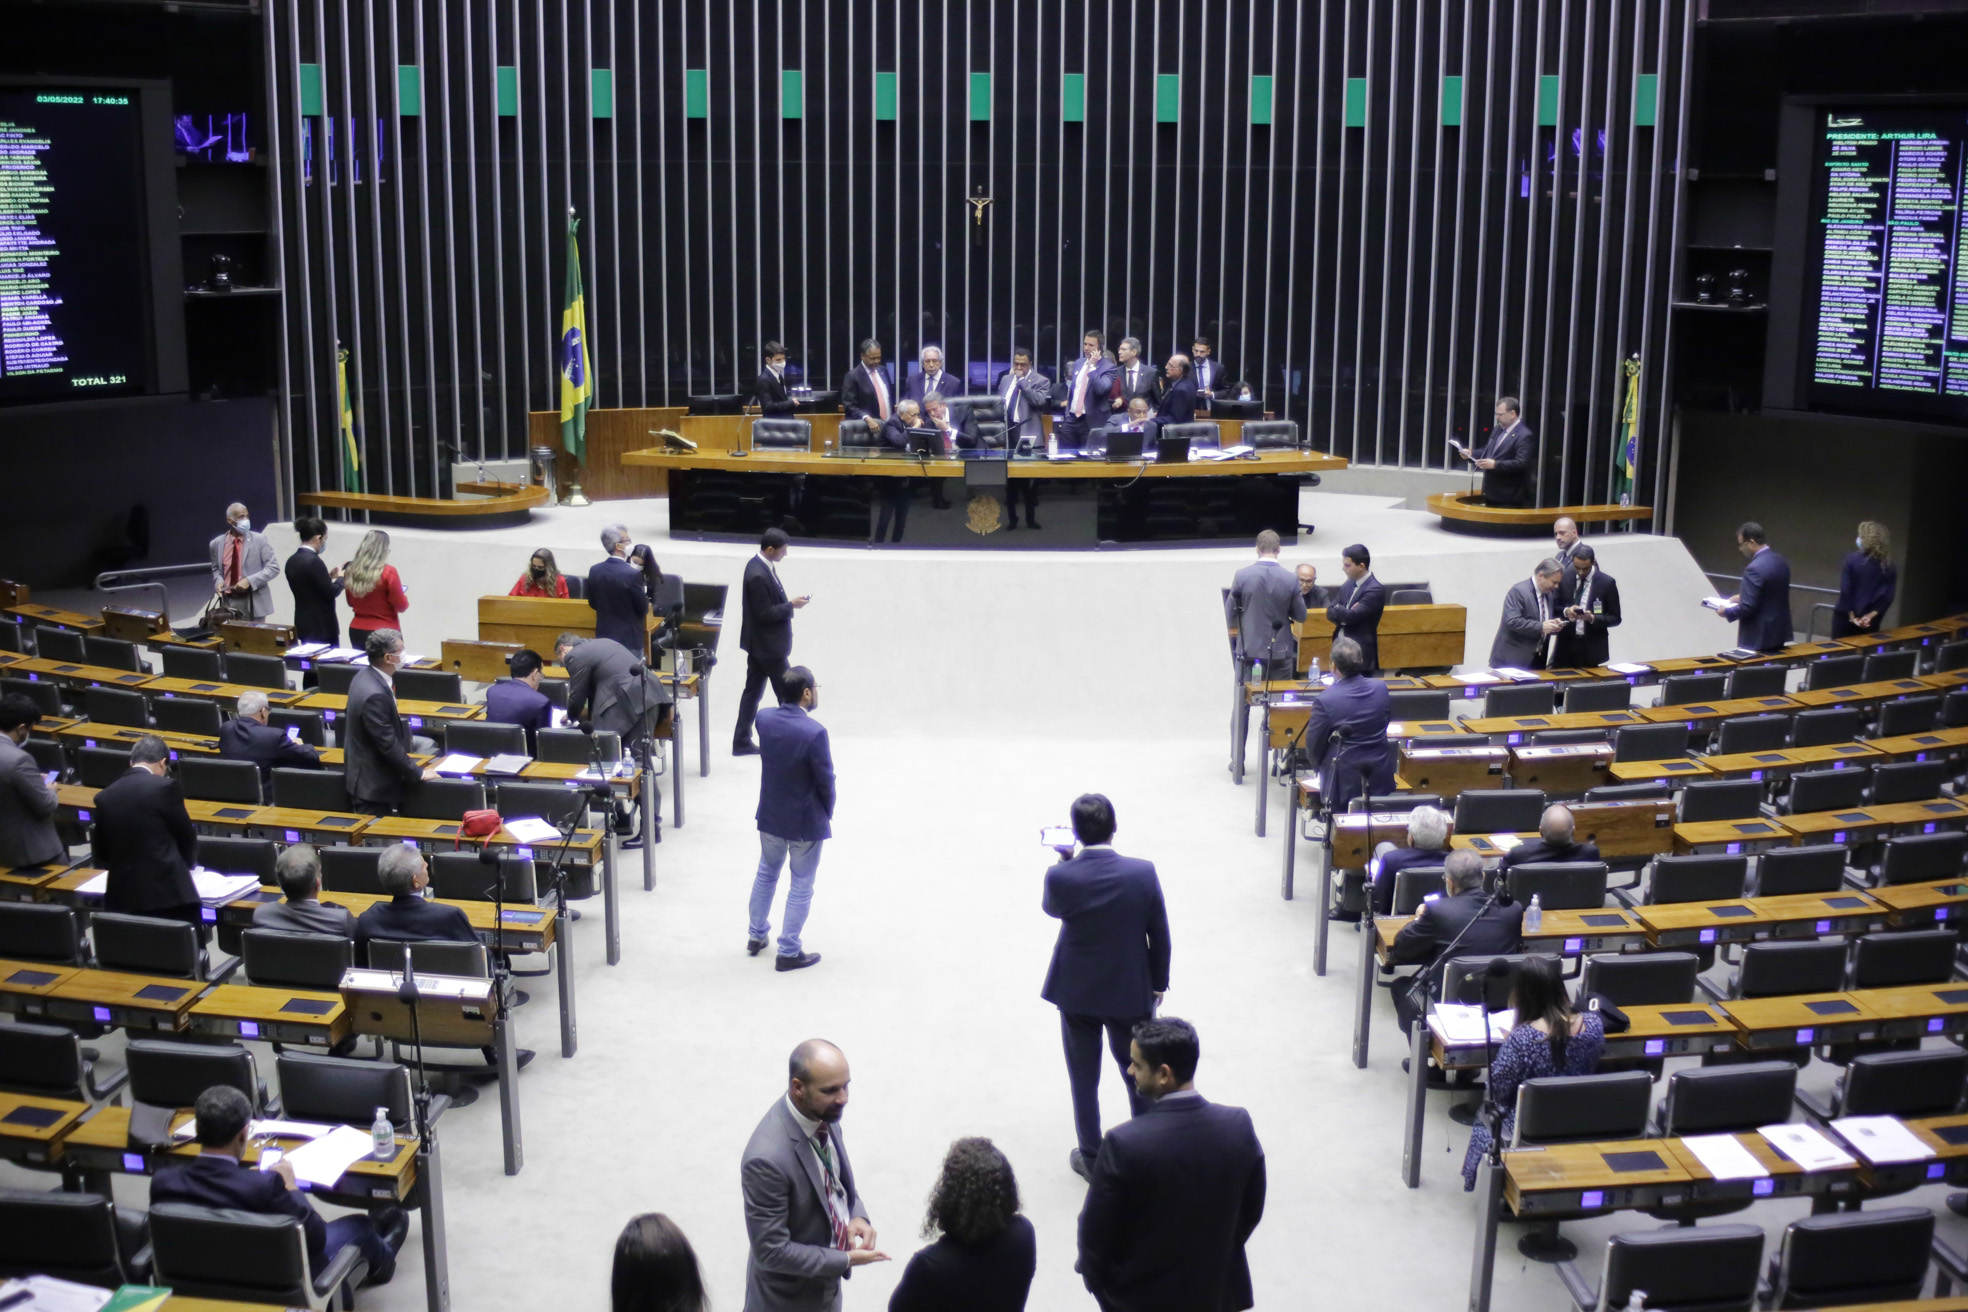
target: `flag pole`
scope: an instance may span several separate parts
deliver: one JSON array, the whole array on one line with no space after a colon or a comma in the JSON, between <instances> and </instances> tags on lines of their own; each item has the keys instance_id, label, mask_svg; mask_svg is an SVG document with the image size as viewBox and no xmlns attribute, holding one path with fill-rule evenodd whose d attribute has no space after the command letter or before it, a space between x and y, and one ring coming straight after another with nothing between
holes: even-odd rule
<instances>
[{"instance_id":1,"label":"flag pole","mask_svg":"<svg viewBox=\"0 0 1968 1312\"><path fill-rule=\"evenodd\" d=\"M560 415L563 447L576 459L576 470L561 504L579 508L591 504L578 481L586 452L586 416L596 395L593 345L586 312L577 241L578 217L572 205L567 207L567 225L565 295L560 341L561 353Z\"/></svg>"}]
</instances>

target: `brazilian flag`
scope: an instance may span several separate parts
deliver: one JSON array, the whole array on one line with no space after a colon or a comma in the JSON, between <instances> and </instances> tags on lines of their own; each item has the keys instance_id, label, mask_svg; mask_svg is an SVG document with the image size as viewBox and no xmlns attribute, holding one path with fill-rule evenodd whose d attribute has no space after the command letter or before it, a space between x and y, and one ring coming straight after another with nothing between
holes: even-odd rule
<instances>
[{"instance_id":1,"label":"brazilian flag","mask_svg":"<svg viewBox=\"0 0 1968 1312\"><path fill-rule=\"evenodd\" d=\"M564 448L579 461L584 460L586 415L596 396L596 382L592 356L592 344L586 331L584 298L577 239L578 220L570 215L567 237L565 295L561 335L560 421Z\"/></svg>"},{"instance_id":2,"label":"brazilian flag","mask_svg":"<svg viewBox=\"0 0 1968 1312\"><path fill-rule=\"evenodd\" d=\"M1615 471L1614 487L1616 502L1624 507L1632 505L1637 472L1637 413L1638 381L1641 369L1640 358L1636 355L1624 362L1623 369L1627 382L1627 390L1620 425Z\"/></svg>"},{"instance_id":3,"label":"brazilian flag","mask_svg":"<svg viewBox=\"0 0 1968 1312\"><path fill-rule=\"evenodd\" d=\"M349 350L337 343L339 428L341 436L342 490L352 492L362 492L360 448L356 433L356 421L353 399L348 379Z\"/></svg>"}]
</instances>

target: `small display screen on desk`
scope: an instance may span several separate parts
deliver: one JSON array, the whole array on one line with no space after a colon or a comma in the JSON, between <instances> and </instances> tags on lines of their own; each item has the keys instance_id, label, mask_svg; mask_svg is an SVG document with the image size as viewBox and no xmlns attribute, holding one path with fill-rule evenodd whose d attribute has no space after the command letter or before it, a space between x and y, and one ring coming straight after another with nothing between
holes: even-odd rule
<instances>
[{"instance_id":1,"label":"small display screen on desk","mask_svg":"<svg viewBox=\"0 0 1968 1312\"><path fill-rule=\"evenodd\" d=\"M347 827L352 826L358 822L356 817L348 816L322 816L318 823L324 827Z\"/></svg>"},{"instance_id":2,"label":"small display screen on desk","mask_svg":"<svg viewBox=\"0 0 1968 1312\"><path fill-rule=\"evenodd\" d=\"M1754 760L1764 763L1776 764L1784 762L1786 758L1780 753L1761 753L1753 756Z\"/></svg>"},{"instance_id":3,"label":"small display screen on desk","mask_svg":"<svg viewBox=\"0 0 1968 1312\"><path fill-rule=\"evenodd\" d=\"M1832 909L1860 909L1866 906L1865 899L1853 897L1834 897L1825 899L1825 905Z\"/></svg>"},{"instance_id":4,"label":"small display screen on desk","mask_svg":"<svg viewBox=\"0 0 1968 1312\"><path fill-rule=\"evenodd\" d=\"M1581 915L1580 919L1586 926L1594 928L1610 928L1624 926L1627 922L1623 916L1615 914L1595 914L1587 913Z\"/></svg>"},{"instance_id":5,"label":"small display screen on desk","mask_svg":"<svg viewBox=\"0 0 1968 1312\"><path fill-rule=\"evenodd\" d=\"M209 692L217 691L221 685L205 683L191 685L190 691Z\"/></svg>"},{"instance_id":6,"label":"small display screen on desk","mask_svg":"<svg viewBox=\"0 0 1968 1312\"><path fill-rule=\"evenodd\" d=\"M1651 1150L1600 1154L1608 1168L1618 1173L1666 1170L1666 1164L1658 1154Z\"/></svg>"},{"instance_id":7,"label":"small display screen on desk","mask_svg":"<svg viewBox=\"0 0 1968 1312\"><path fill-rule=\"evenodd\" d=\"M1968 1005L1968 989L1948 989L1936 993L1935 997L1940 1001L1950 1006Z\"/></svg>"},{"instance_id":8,"label":"small display screen on desk","mask_svg":"<svg viewBox=\"0 0 1968 1312\"><path fill-rule=\"evenodd\" d=\"M1872 818L1864 812L1846 812L1836 814L1834 818L1842 823L1862 823Z\"/></svg>"},{"instance_id":9,"label":"small display screen on desk","mask_svg":"<svg viewBox=\"0 0 1968 1312\"><path fill-rule=\"evenodd\" d=\"M1755 908L1735 905L1713 906L1706 908L1710 914L1720 918L1730 918L1753 917L1756 913Z\"/></svg>"},{"instance_id":10,"label":"small display screen on desk","mask_svg":"<svg viewBox=\"0 0 1968 1312\"><path fill-rule=\"evenodd\" d=\"M1930 1132L1947 1144L1957 1146L1968 1144L1968 1124L1956 1125L1930 1128Z\"/></svg>"},{"instance_id":11,"label":"small display screen on desk","mask_svg":"<svg viewBox=\"0 0 1968 1312\"><path fill-rule=\"evenodd\" d=\"M1717 1023L1717 1018L1705 1010L1688 1010L1663 1013L1663 1019L1675 1026L1709 1025Z\"/></svg>"},{"instance_id":12,"label":"small display screen on desk","mask_svg":"<svg viewBox=\"0 0 1968 1312\"><path fill-rule=\"evenodd\" d=\"M280 1011L310 1015L325 1015L332 1011L336 1004L331 1001L297 998L293 998L282 1004Z\"/></svg>"},{"instance_id":13,"label":"small display screen on desk","mask_svg":"<svg viewBox=\"0 0 1968 1312\"><path fill-rule=\"evenodd\" d=\"M25 969L16 971L7 977L6 983L37 987L49 984L55 981L57 977L54 973Z\"/></svg>"},{"instance_id":14,"label":"small display screen on desk","mask_svg":"<svg viewBox=\"0 0 1968 1312\"><path fill-rule=\"evenodd\" d=\"M0 1118L0 1123L38 1128L46 1128L58 1122L65 1114L61 1109L30 1106L17 1106Z\"/></svg>"},{"instance_id":15,"label":"small display screen on desk","mask_svg":"<svg viewBox=\"0 0 1968 1312\"><path fill-rule=\"evenodd\" d=\"M1855 1004L1843 1000L1834 999L1806 1003L1807 1009L1818 1015L1835 1015L1856 1013L1860 1010Z\"/></svg>"},{"instance_id":16,"label":"small display screen on desk","mask_svg":"<svg viewBox=\"0 0 1968 1312\"><path fill-rule=\"evenodd\" d=\"M1772 826L1762 823L1740 823L1733 826L1737 832L1745 834L1767 834L1775 832Z\"/></svg>"},{"instance_id":17,"label":"small display screen on desk","mask_svg":"<svg viewBox=\"0 0 1968 1312\"><path fill-rule=\"evenodd\" d=\"M162 985L150 985L136 991L134 997L143 1001L174 1002L191 990L185 988Z\"/></svg>"},{"instance_id":18,"label":"small display screen on desk","mask_svg":"<svg viewBox=\"0 0 1968 1312\"><path fill-rule=\"evenodd\" d=\"M234 819L242 819L250 817L253 813L251 809L234 807L228 807L219 809L213 813L215 818Z\"/></svg>"}]
</instances>

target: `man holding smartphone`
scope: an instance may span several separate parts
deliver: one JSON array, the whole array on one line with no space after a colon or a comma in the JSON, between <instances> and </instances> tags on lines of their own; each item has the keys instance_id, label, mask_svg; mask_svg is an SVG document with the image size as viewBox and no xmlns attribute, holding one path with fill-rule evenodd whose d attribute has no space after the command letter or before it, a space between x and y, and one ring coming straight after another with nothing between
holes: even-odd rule
<instances>
[{"instance_id":1,"label":"man holding smartphone","mask_svg":"<svg viewBox=\"0 0 1968 1312\"><path fill-rule=\"evenodd\" d=\"M52 779L42 775L34 758L23 748L31 729L41 716L37 705L25 695L9 694L0 698L0 866L19 868L54 861L66 852L53 824L58 802Z\"/></svg>"},{"instance_id":2,"label":"man holding smartphone","mask_svg":"<svg viewBox=\"0 0 1968 1312\"><path fill-rule=\"evenodd\" d=\"M1081 847L1076 856L1065 834L1050 830L1045 837L1063 859L1045 874L1042 910L1062 923L1041 996L1059 1009L1078 1143L1069 1155L1069 1167L1090 1181L1101 1143L1098 1090L1102 1030L1127 1090L1132 1115L1139 1115L1145 1105L1127 1074L1133 1025L1152 1016L1168 987L1171 949L1165 904L1155 867L1149 861L1119 856L1111 845L1117 822L1111 801L1100 794L1085 794L1072 803L1072 833Z\"/></svg>"}]
</instances>

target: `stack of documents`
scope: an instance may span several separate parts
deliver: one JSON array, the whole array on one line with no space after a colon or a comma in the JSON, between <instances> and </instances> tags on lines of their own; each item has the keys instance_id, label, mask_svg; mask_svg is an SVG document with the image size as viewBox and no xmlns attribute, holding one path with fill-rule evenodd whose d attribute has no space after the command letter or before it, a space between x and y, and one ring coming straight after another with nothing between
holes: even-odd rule
<instances>
[{"instance_id":1,"label":"stack of documents","mask_svg":"<svg viewBox=\"0 0 1968 1312\"><path fill-rule=\"evenodd\" d=\"M560 832L554 825L538 817L524 817L515 819L507 819L504 823L505 829L522 843L537 845L559 841Z\"/></svg>"},{"instance_id":2,"label":"stack of documents","mask_svg":"<svg viewBox=\"0 0 1968 1312\"><path fill-rule=\"evenodd\" d=\"M483 758L471 755L454 753L445 755L432 766L440 775L455 775L468 776L473 774Z\"/></svg>"},{"instance_id":3,"label":"stack of documents","mask_svg":"<svg viewBox=\"0 0 1968 1312\"><path fill-rule=\"evenodd\" d=\"M1755 1156L1731 1134L1684 1136L1679 1142L1690 1150L1714 1179L1720 1181L1767 1177L1770 1173Z\"/></svg>"},{"instance_id":4,"label":"stack of documents","mask_svg":"<svg viewBox=\"0 0 1968 1312\"><path fill-rule=\"evenodd\" d=\"M1496 667L1495 673L1512 681L1524 681L1533 680L1537 677L1534 672L1516 667Z\"/></svg>"},{"instance_id":5,"label":"stack of documents","mask_svg":"<svg viewBox=\"0 0 1968 1312\"><path fill-rule=\"evenodd\" d=\"M223 905L255 891L260 887L259 876L252 874L230 875L195 867L190 873L202 904L209 906Z\"/></svg>"},{"instance_id":6,"label":"stack of documents","mask_svg":"<svg viewBox=\"0 0 1968 1312\"><path fill-rule=\"evenodd\" d=\"M1496 673L1485 670L1467 670L1453 676L1457 681L1466 685L1477 685L1497 683L1504 681L1504 677Z\"/></svg>"},{"instance_id":7,"label":"stack of documents","mask_svg":"<svg viewBox=\"0 0 1968 1312\"><path fill-rule=\"evenodd\" d=\"M351 663L359 661L366 664L366 658L358 649L346 647L329 647L321 651L317 659L317 663Z\"/></svg>"},{"instance_id":8,"label":"stack of documents","mask_svg":"<svg viewBox=\"0 0 1968 1312\"><path fill-rule=\"evenodd\" d=\"M1649 672L1651 667L1642 663L1621 662L1617 663L1611 663L1606 667L1621 674L1644 674Z\"/></svg>"},{"instance_id":9,"label":"stack of documents","mask_svg":"<svg viewBox=\"0 0 1968 1312\"><path fill-rule=\"evenodd\" d=\"M486 759L485 770L487 774L508 775L518 775L534 762L532 758L523 754L500 754Z\"/></svg>"},{"instance_id":10,"label":"stack of documents","mask_svg":"<svg viewBox=\"0 0 1968 1312\"><path fill-rule=\"evenodd\" d=\"M1806 1124L1786 1123L1761 1127L1759 1133L1788 1159L1805 1170L1821 1170L1856 1165L1855 1160L1815 1128Z\"/></svg>"},{"instance_id":11,"label":"stack of documents","mask_svg":"<svg viewBox=\"0 0 1968 1312\"><path fill-rule=\"evenodd\" d=\"M286 1154L285 1160L293 1167L297 1181L319 1185L324 1187L332 1185L356 1162L370 1155L375 1147L370 1132L346 1125L340 1125Z\"/></svg>"},{"instance_id":12,"label":"stack of documents","mask_svg":"<svg viewBox=\"0 0 1968 1312\"><path fill-rule=\"evenodd\" d=\"M1704 607L1718 612L1726 608L1730 603L1724 598L1717 596L1709 596L1702 599L1700 604Z\"/></svg>"},{"instance_id":13,"label":"stack of documents","mask_svg":"<svg viewBox=\"0 0 1968 1312\"><path fill-rule=\"evenodd\" d=\"M1499 1044L1509 1035L1514 1019L1514 1012L1490 1013L1481 1005L1437 1003L1429 1013L1429 1027L1440 1036L1446 1046L1478 1046L1485 1042L1485 1017L1488 1023L1488 1041Z\"/></svg>"},{"instance_id":14,"label":"stack of documents","mask_svg":"<svg viewBox=\"0 0 1968 1312\"><path fill-rule=\"evenodd\" d=\"M1923 1161L1935 1156L1935 1152L1920 1140L1897 1117L1882 1115L1839 1118L1830 1122L1831 1127L1868 1162L1877 1165Z\"/></svg>"},{"instance_id":15,"label":"stack of documents","mask_svg":"<svg viewBox=\"0 0 1968 1312\"><path fill-rule=\"evenodd\" d=\"M305 643L291 646L286 649L285 655L290 657L307 658L321 656L331 650L331 645L327 643Z\"/></svg>"}]
</instances>

